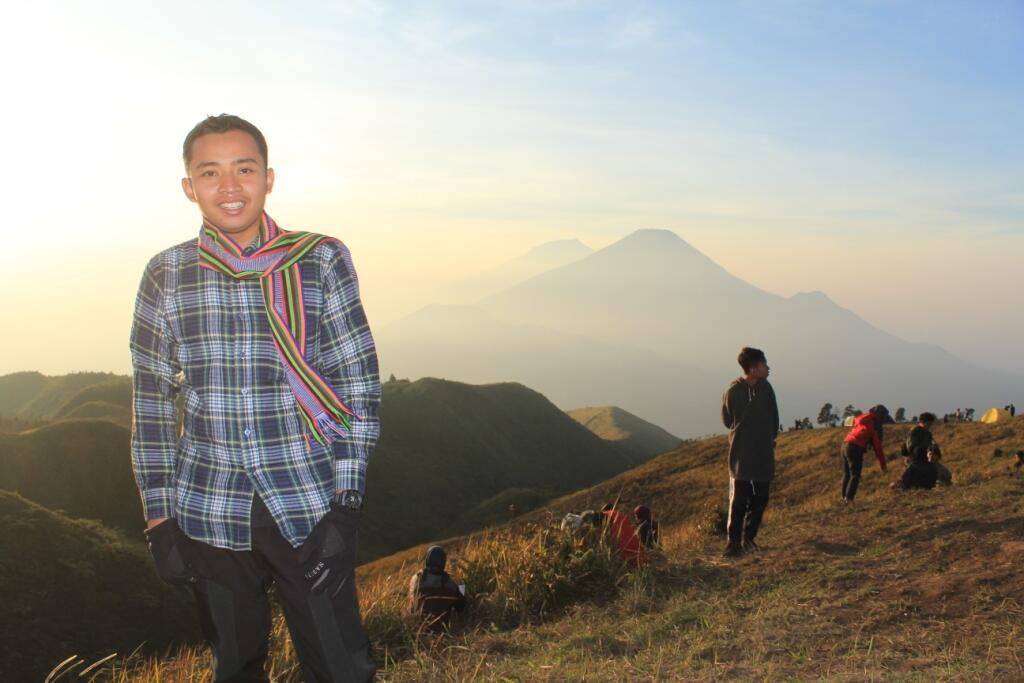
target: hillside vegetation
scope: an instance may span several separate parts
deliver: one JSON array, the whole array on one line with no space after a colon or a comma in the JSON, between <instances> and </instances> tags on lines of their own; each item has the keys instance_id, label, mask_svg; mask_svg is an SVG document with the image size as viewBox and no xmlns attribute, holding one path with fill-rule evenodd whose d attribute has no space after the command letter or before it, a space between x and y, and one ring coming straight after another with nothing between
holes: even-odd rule
<instances>
[{"instance_id":1,"label":"hillside vegetation","mask_svg":"<svg viewBox=\"0 0 1024 683\"><path fill-rule=\"evenodd\" d=\"M128 543L118 535L92 522L72 520L8 492L0 491L0 614L0 681L42 681L48 671L65 658L75 654L88 664L114 652L126 655L143 645L142 652L159 654L170 644L199 638L192 599L186 592L173 590L156 577L148 552L142 544Z\"/></svg>"},{"instance_id":2,"label":"hillside vegetation","mask_svg":"<svg viewBox=\"0 0 1024 683\"><path fill-rule=\"evenodd\" d=\"M32 418L51 418L57 415L70 399L83 389L99 384L114 382L124 383L128 378L110 373L82 372L56 376L46 376L36 372L21 372L0 376L0 415L9 417Z\"/></svg>"},{"instance_id":3,"label":"hillside vegetation","mask_svg":"<svg viewBox=\"0 0 1024 683\"><path fill-rule=\"evenodd\" d=\"M404 580L422 558L422 546L361 567L361 597L371 636L386 659L385 681L708 681L712 680L951 681L1021 681L1024 669L1018 649L1024 630L1024 478L1011 463L1013 451L1024 446L1024 417L1010 423L939 425L935 431L954 476L955 486L929 491L894 492L887 487L902 467L897 448L909 426L889 426L885 435L891 471L881 476L876 465L868 464L856 505L840 507L838 450L843 428L780 434L778 476L759 541L763 550L731 561L719 557L724 542L719 527L725 502L724 437L690 443L596 486L559 499L501 530L448 541L456 574L465 578L475 603L450 637L411 634L396 613ZM617 497L625 507L645 501L662 517L664 551L649 571L627 581L591 585L589 599L552 600L555 608L520 621L504 622L493 613L493 586L473 579L482 548L494 556L541 546L538 526L554 524L563 511L592 507ZM151 662L139 680L179 681L179 661L201 668L204 654L193 650L180 653L182 659ZM548 563L523 576L509 565L506 581L558 585L543 578L560 566L558 550L547 551ZM282 647L274 670L286 673L292 665Z\"/></svg>"},{"instance_id":4,"label":"hillside vegetation","mask_svg":"<svg viewBox=\"0 0 1024 683\"><path fill-rule=\"evenodd\" d=\"M360 556L365 561L440 536L462 533L507 520L512 514L531 510L554 497L607 478L632 466L636 461L582 427L538 393L517 384L471 385L434 379L385 383L380 413L383 435L369 464L367 499ZM0 489L13 490L40 504L76 517L94 518L138 538L141 523L141 505L131 469L128 430L114 423L126 421L130 411L130 383L128 378L86 373L46 379L28 405L38 404L44 396L55 396L53 386L67 388L92 378L52 413L58 421L22 433L0 433ZM0 377L0 395L4 384L35 382L41 375ZM74 419L75 414L106 419ZM21 425L16 417L7 422Z\"/></svg>"},{"instance_id":5,"label":"hillside vegetation","mask_svg":"<svg viewBox=\"0 0 1024 683\"><path fill-rule=\"evenodd\" d=\"M59 409L54 416L58 419L75 418L102 418L111 420L130 429L132 388L130 377L117 377L86 386L69 398Z\"/></svg>"},{"instance_id":6,"label":"hillside vegetation","mask_svg":"<svg viewBox=\"0 0 1024 683\"><path fill-rule=\"evenodd\" d=\"M125 428L104 420L66 420L14 434L0 434L0 489L18 492L25 497L50 509L64 511L72 517L96 519L113 528L122 530L131 537L141 539L143 513L131 466L129 451L130 434Z\"/></svg>"},{"instance_id":7,"label":"hillside vegetation","mask_svg":"<svg viewBox=\"0 0 1024 683\"><path fill-rule=\"evenodd\" d=\"M370 559L434 538L461 533L508 520L510 504L520 513L560 495L602 480L628 468L631 463L623 454L572 420L540 394L518 384L471 385L435 379L424 379L413 382L397 381L384 384L380 414L383 435L369 464L365 515L360 542L361 558Z\"/></svg>"},{"instance_id":8,"label":"hillside vegetation","mask_svg":"<svg viewBox=\"0 0 1024 683\"><path fill-rule=\"evenodd\" d=\"M667 452L679 446L682 440L663 429L617 406L603 406L581 408L566 411L568 415L601 438L614 444L629 455L638 464L656 455Z\"/></svg>"}]
</instances>

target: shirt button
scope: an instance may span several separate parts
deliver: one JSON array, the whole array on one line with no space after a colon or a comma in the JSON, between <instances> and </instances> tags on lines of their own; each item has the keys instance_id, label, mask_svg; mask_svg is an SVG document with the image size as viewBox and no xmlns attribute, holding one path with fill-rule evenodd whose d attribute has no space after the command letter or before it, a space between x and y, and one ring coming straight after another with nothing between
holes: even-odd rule
<instances>
[{"instance_id":1,"label":"shirt button","mask_svg":"<svg viewBox=\"0 0 1024 683\"><path fill-rule=\"evenodd\" d=\"M252 430L248 428L246 428L243 433L247 437L251 436Z\"/></svg>"},{"instance_id":2,"label":"shirt button","mask_svg":"<svg viewBox=\"0 0 1024 683\"><path fill-rule=\"evenodd\" d=\"M241 395L247 395L248 393L248 389L246 388L241 389Z\"/></svg>"}]
</instances>

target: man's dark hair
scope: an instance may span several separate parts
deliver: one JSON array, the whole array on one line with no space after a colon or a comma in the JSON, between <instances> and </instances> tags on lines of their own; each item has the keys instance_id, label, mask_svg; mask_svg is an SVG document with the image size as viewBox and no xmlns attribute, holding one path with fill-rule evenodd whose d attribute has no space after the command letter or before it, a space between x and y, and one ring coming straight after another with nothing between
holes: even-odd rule
<instances>
[{"instance_id":1,"label":"man's dark hair","mask_svg":"<svg viewBox=\"0 0 1024 683\"><path fill-rule=\"evenodd\" d=\"M209 116L194 126L185 139L183 145L183 159L187 171L192 157L192 146L195 140L204 135L223 133L235 130L245 132L253 138L264 161L265 167L269 166L267 143L261 131L253 124L237 116L228 114L221 114L217 116Z\"/></svg>"},{"instance_id":2,"label":"man's dark hair","mask_svg":"<svg viewBox=\"0 0 1024 683\"><path fill-rule=\"evenodd\" d=\"M937 418L935 414L930 412L924 412L920 414L918 421L920 423L926 424L936 422Z\"/></svg>"},{"instance_id":3,"label":"man's dark hair","mask_svg":"<svg viewBox=\"0 0 1024 683\"><path fill-rule=\"evenodd\" d=\"M745 373L749 372L753 367L762 362L767 362L765 354L762 350L750 347L744 347L740 352L737 359L739 364Z\"/></svg>"}]
</instances>

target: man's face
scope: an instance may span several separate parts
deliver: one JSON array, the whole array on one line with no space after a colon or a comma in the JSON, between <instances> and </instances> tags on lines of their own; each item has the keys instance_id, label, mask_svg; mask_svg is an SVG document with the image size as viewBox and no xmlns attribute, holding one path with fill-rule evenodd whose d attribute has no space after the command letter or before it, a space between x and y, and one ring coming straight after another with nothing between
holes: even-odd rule
<instances>
[{"instance_id":1,"label":"man's face","mask_svg":"<svg viewBox=\"0 0 1024 683\"><path fill-rule=\"evenodd\" d=\"M273 189L274 171L267 168L254 139L243 131L234 130L223 133L208 134L195 139L192 145L192 155L187 177L182 179L182 188L189 199L198 204L202 214L217 227L232 235L242 235L258 228L267 195Z\"/></svg>"},{"instance_id":2,"label":"man's face","mask_svg":"<svg viewBox=\"0 0 1024 683\"><path fill-rule=\"evenodd\" d=\"M748 374L754 379L759 380L766 379L770 373L770 368L766 362L762 361L753 366Z\"/></svg>"}]
</instances>

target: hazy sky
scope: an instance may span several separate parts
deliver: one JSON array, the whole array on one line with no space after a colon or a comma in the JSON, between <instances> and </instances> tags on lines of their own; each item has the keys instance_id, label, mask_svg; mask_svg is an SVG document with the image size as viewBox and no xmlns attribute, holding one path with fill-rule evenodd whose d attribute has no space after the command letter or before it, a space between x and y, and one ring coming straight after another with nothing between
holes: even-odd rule
<instances>
[{"instance_id":1,"label":"hazy sky","mask_svg":"<svg viewBox=\"0 0 1024 683\"><path fill-rule=\"evenodd\" d=\"M0 283L7 295L0 371L128 370L127 336L138 277L151 254L197 234L197 213L180 192L180 141L204 115L228 112L247 117L265 131L278 178L267 208L284 227L325 232L342 238L353 250L371 323L380 325L435 300L438 286L500 263L544 241L575 236L598 248L644 226L671 229L735 274L778 295L818 289L870 321L909 340L936 342L975 362L998 366L999 356L1024 346L1020 299L1024 245L1024 4L1017 2L537 2L408 3L342 2L179 2L152 10L137 2L5 3L1 18L4 240L9 250Z\"/></svg>"}]
</instances>

